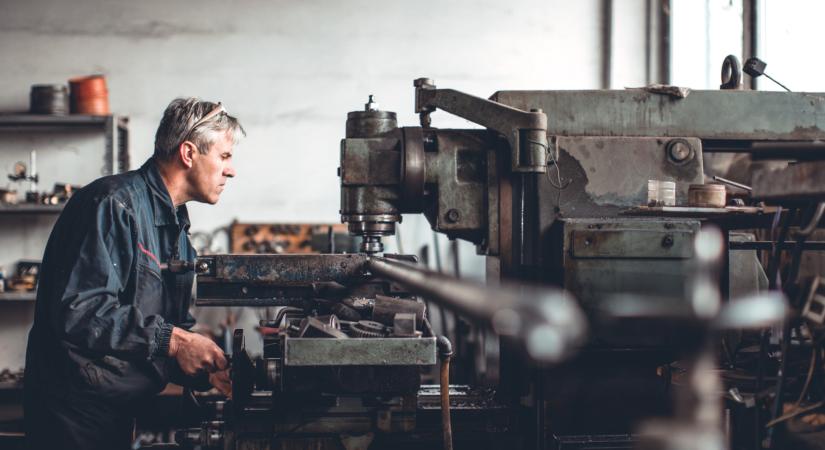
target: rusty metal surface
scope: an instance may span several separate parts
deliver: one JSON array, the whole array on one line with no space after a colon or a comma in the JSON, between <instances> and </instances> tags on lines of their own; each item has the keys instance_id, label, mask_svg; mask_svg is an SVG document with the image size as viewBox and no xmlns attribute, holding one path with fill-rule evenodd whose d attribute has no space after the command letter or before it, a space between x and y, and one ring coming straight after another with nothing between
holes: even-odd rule
<instances>
[{"instance_id":1,"label":"rusty metal surface","mask_svg":"<svg viewBox=\"0 0 825 450\"><path fill-rule=\"evenodd\" d=\"M825 139L825 94L754 91L692 91L685 99L676 99L635 89L624 90L558 91L499 91L492 95L492 100L520 109L541 108L548 113L548 134L572 136L636 136L669 137L688 136L706 139L783 140L808 140Z\"/></svg>"},{"instance_id":2,"label":"rusty metal surface","mask_svg":"<svg viewBox=\"0 0 825 450\"><path fill-rule=\"evenodd\" d=\"M647 180L670 180L676 183L676 202L683 204L687 203L687 185L704 182L701 141L695 138L603 137L568 137L560 136L555 139L559 155L557 170L554 166L540 179L538 188L540 199L538 206L541 220L540 229L545 241L551 228L559 218L618 217L626 210L647 204ZM673 141L691 146L687 159L675 162L671 155Z\"/></svg>"},{"instance_id":3,"label":"rusty metal surface","mask_svg":"<svg viewBox=\"0 0 825 450\"><path fill-rule=\"evenodd\" d=\"M355 111L348 113L346 125L346 138L362 138L375 137L393 130L397 127L397 121L395 112L374 110L372 111Z\"/></svg>"},{"instance_id":4,"label":"rusty metal surface","mask_svg":"<svg viewBox=\"0 0 825 450\"><path fill-rule=\"evenodd\" d=\"M688 184L703 183L702 143L697 138L684 138L570 137L559 136L556 141L561 157L558 167L563 189L560 196L562 213L567 216L605 215L604 207L636 207L647 203L647 183L649 179L675 181L677 186L676 195L677 204L687 203ZM542 188L549 197L545 204L556 204L559 190L549 183L559 184L552 169ZM687 155L681 161L676 161L670 156L673 142L690 147Z\"/></svg>"},{"instance_id":5,"label":"rusty metal surface","mask_svg":"<svg viewBox=\"0 0 825 450\"><path fill-rule=\"evenodd\" d=\"M393 136L385 138L351 139L344 140L341 147L341 186L350 186L367 185L371 186L388 185L397 185L400 181L401 156L397 137Z\"/></svg>"},{"instance_id":6,"label":"rusty metal surface","mask_svg":"<svg viewBox=\"0 0 825 450\"><path fill-rule=\"evenodd\" d=\"M825 161L818 162L810 162L798 163L779 170L758 170L753 173L752 180L752 194L754 198L768 200L825 200Z\"/></svg>"},{"instance_id":7,"label":"rusty metal surface","mask_svg":"<svg viewBox=\"0 0 825 450\"><path fill-rule=\"evenodd\" d=\"M402 203L403 201L402 211L406 212L408 210L415 212L420 211L423 206L423 200L425 192L425 181L426 177L425 168L426 158L425 158L424 135L422 128L418 127L404 127L402 131L404 138L404 142L402 150L401 185Z\"/></svg>"},{"instance_id":8,"label":"rusty metal surface","mask_svg":"<svg viewBox=\"0 0 825 450\"><path fill-rule=\"evenodd\" d=\"M436 361L436 349L435 338L430 336L418 338L399 338L395 337L381 338L355 338L343 339L309 338L304 339L285 337L283 342L284 360L284 366L355 366L362 365L367 366L434 365Z\"/></svg>"},{"instance_id":9,"label":"rusty metal surface","mask_svg":"<svg viewBox=\"0 0 825 450\"><path fill-rule=\"evenodd\" d=\"M699 220L685 219L610 218L606 219L565 219L559 228L563 235L559 237L564 243L561 251L564 288L568 290L585 305L595 306L608 296L621 293L650 295L677 300L684 296L686 263L692 255L692 240L699 227ZM584 244L588 240L592 241L590 245Z\"/></svg>"},{"instance_id":10,"label":"rusty metal surface","mask_svg":"<svg viewBox=\"0 0 825 450\"><path fill-rule=\"evenodd\" d=\"M362 270L367 258L366 255L354 254L320 254L314 255L282 254L280 255L217 255L198 258L197 264L206 263L210 269L205 273L199 274L198 283L258 283L270 285L306 285L319 282L333 282L344 283L362 278L363 274Z\"/></svg>"},{"instance_id":11,"label":"rusty metal surface","mask_svg":"<svg viewBox=\"0 0 825 450\"><path fill-rule=\"evenodd\" d=\"M665 229L650 229L646 230L626 229L612 230L589 229L585 230L574 230L571 234L571 254L573 258L619 258L623 259L642 258L673 259L681 259L693 257L693 233L689 231L673 231Z\"/></svg>"},{"instance_id":12,"label":"rusty metal surface","mask_svg":"<svg viewBox=\"0 0 825 450\"><path fill-rule=\"evenodd\" d=\"M438 130L436 134L437 153L428 153L426 169L428 179L436 180L437 189L433 189L429 200L423 209L425 215L435 230L453 237L458 237L478 244L484 237L487 224L486 207L487 160L488 153L497 151L485 130Z\"/></svg>"},{"instance_id":13,"label":"rusty metal surface","mask_svg":"<svg viewBox=\"0 0 825 450\"><path fill-rule=\"evenodd\" d=\"M548 268L548 278L560 272L559 282L578 299L584 310L597 314L607 312L618 296L627 295L654 302L653 306L667 310L677 310L684 307L685 290L689 281L687 275L692 259L692 242L700 224L698 220L686 219L605 218L601 219L565 219L556 227L555 239L564 242L557 254L558 261ZM589 346L601 348L667 348L677 342L678 336L665 326L647 324L625 323L614 327L595 327L589 337ZM592 244L584 245L589 238Z\"/></svg>"},{"instance_id":14,"label":"rusty metal surface","mask_svg":"<svg viewBox=\"0 0 825 450\"><path fill-rule=\"evenodd\" d=\"M697 184L689 186L688 195L688 202L689 206L693 207L724 208L726 204L726 187L722 184Z\"/></svg>"}]
</instances>

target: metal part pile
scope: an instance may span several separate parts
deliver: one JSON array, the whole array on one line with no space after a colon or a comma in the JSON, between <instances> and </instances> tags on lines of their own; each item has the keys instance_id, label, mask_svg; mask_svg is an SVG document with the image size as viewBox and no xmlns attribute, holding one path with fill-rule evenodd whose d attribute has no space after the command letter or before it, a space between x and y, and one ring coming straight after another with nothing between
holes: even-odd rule
<instances>
[{"instance_id":1,"label":"metal part pile","mask_svg":"<svg viewBox=\"0 0 825 450\"><path fill-rule=\"evenodd\" d=\"M416 299L406 299L379 295L372 299L361 297L349 297L330 306L330 314L306 316L299 308L283 307L276 315L274 321L267 321L263 325L285 331L290 337L313 338L333 338L342 339L351 338L422 337L422 331L417 330L425 317L426 307L424 303Z\"/></svg>"}]
</instances>

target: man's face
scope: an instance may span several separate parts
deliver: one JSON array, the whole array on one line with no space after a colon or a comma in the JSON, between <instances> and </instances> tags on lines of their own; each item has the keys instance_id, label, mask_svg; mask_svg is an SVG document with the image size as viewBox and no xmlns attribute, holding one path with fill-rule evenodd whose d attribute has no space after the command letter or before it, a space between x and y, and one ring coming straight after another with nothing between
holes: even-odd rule
<instances>
[{"instance_id":1,"label":"man's face","mask_svg":"<svg viewBox=\"0 0 825 450\"><path fill-rule=\"evenodd\" d=\"M216 203L224 189L227 179L235 176L235 171L232 165L233 143L231 132L228 132L211 144L208 154L202 154L197 151L193 152L192 168L188 172L189 176L190 196L195 201L212 204Z\"/></svg>"}]
</instances>

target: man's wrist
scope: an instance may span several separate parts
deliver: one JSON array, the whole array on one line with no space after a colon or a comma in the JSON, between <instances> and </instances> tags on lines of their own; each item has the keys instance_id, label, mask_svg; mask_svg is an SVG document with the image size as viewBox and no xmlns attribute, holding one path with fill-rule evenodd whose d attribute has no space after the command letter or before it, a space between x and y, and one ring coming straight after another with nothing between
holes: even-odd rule
<instances>
[{"instance_id":1,"label":"man's wrist","mask_svg":"<svg viewBox=\"0 0 825 450\"><path fill-rule=\"evenodd\" d=\"M170 324L166 323L162 325L159 335L158 342L158 347L155 354L173 356L177 353L177 349L180 344L180 338L175 338L176 331L180 329Z\"/></svg>"}]
</instances>

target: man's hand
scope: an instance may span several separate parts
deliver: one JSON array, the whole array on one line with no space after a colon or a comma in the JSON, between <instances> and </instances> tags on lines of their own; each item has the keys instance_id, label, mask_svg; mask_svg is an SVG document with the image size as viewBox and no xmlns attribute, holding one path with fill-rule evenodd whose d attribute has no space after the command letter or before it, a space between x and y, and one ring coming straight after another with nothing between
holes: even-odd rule
<instances>
[{"instance_id":1,"label":"man's hand","mask_svg":"<svg viewBox=\"0 0 825 450\"><path fill-rule=\"evenodd\" d=\"M184 373L191 376L195 375L200 371L205 371L212 373L222 370L227 369L228 364L223 352L212 340L195 333L189 332L177 327L173 328L169 346L169 356L175 358Z\"/></svg>"},{"instance_id":2,"label":"man's hand","mask_svg":"<svg viewBox=\"0 0 825 450\"><path fill-rule=\"evenodd\" d=\"M231 390L232 384L229 372L229 369L225 369L209 374L209 381L211 385L224 395L231 398Z\"/></svg>"}]
</instances>

